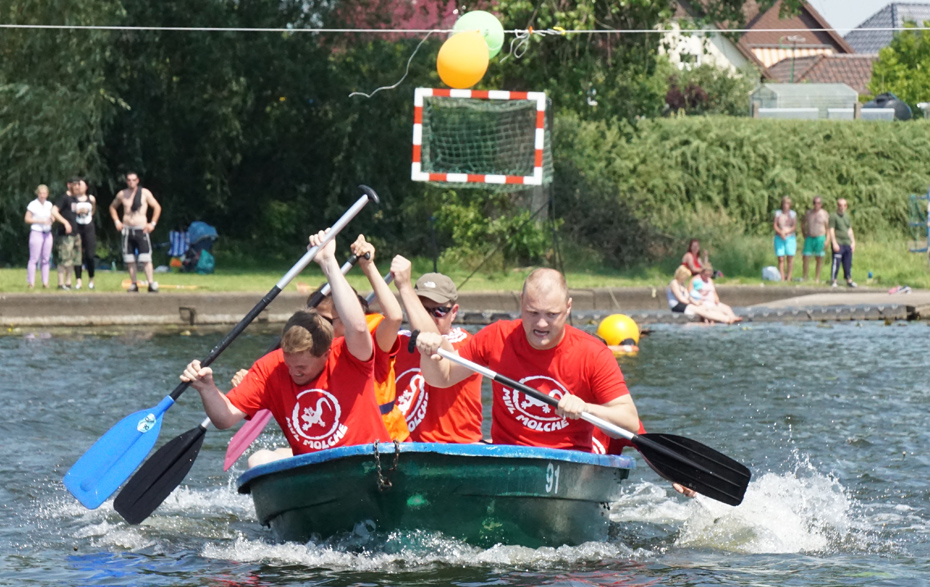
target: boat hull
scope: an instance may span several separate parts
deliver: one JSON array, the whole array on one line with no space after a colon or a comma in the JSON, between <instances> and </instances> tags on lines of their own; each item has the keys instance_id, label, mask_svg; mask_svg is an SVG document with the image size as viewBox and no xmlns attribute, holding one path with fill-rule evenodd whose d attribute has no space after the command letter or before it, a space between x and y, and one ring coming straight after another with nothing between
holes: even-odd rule
<instances>
[{"instance_id":1,"label":"boat hull","mask_svg":"<svg viewBox=\"0 0 930 587\"><path fill-rule=\"evenodd\" d=\"M397 455L393 443L378 446L368 445L337 448L291 458L250 469L239 480L239 493L251 493L260 523L270 526L279 540L304 542L347 532L437 531L475 545L488 546L499 543L531 546L574 544L607 539L610 503L619 497L621 480L626 479L634 463L629 457L596 455L563 450L478 444L460 445L401 443Z\"/></svg>"}]
</instances>

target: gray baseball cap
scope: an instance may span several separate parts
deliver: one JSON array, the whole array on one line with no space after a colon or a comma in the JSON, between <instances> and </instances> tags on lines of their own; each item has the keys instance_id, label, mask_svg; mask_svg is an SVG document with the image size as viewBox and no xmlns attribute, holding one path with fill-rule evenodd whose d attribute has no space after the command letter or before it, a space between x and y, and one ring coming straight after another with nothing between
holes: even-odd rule
<instances>
[{"instance_id":1,"label":"gray baseball cap","mask_svg":"<svg viewBox=\"0 0 930 587\"><path fill-rule=\"evenodd\" d=\"M442 304L449 302L455 303L458 297L457 290L452 280L448 277L439 273L428 273L421 276L417 281L415 287L418 296Z\"/></svg>"}]
</instances>

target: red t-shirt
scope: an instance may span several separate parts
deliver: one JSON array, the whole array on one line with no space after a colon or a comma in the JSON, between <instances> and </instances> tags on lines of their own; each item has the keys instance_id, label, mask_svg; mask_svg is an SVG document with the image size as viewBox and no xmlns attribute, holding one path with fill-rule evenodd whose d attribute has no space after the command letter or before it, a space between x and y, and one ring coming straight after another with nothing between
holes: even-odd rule
<instances>
[{"instance_id":1,"label":"red t-shirt","mask_svg":"<svg viewBox=\"0 0 930 587\"><path fill-rule=\"evenodd\" d=\"M317 378L299 387L290 377L281 348L272 352L255 362L242 382L226 396L235 407L251 416L261 409L269 409L286 436L295 455L341 446L364 444L377 440L389 442L390 438L383 423L373 388L374 355L367 361L360 361L348 351L343 337L332 342L331 351L323 370Z\"/></svg>"},{"instance_id":2,"label":"red t-shirt","mask_svg":"<svg viewBox=\"0 0 930 587\"><path fill-rule=\"evenodd\" d=\"M410 433L410 440L417 442L458 443L472 443L481 440L482 411L481 394L482 376L475 374L449 388L436 388L426 384L420 370L420 353L415 348L413 354L407 351L410 338L409 330L399 333L401 348L397 355L395 366L397 386L397 404L405 416ZM456 326L445 336L456 350L473 337L466 331Z\"/></svg>"},{"instance_id":3,"label":"red t-shirt","mask_svg":"<svg viewBox=\"0 0 930 587\"><path fill-rule=\"evenodd\" d=\"M620 369L612 353L602 342L578 329L566 325L564 337L556 347L546 350L532 348L525 336L521 320L497 322L483 329L458 351L461 356L557 399L569 392L586 402L604 404L629 393ZM492 386L493 394L491 437L494 443L592 451L593 426L581 419L571 420L558 416L555 408L515 390L507 388L495 381Z\"/></svg>"}]
</instances>

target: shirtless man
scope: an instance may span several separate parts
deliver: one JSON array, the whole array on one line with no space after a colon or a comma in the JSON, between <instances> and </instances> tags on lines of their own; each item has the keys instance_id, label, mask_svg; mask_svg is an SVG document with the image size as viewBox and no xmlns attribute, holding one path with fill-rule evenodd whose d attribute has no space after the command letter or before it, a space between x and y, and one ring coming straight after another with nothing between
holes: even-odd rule
<instances>
[{"instance_id":1,"label":"shirtless man","mask_svg":"<svg viewBox=\"0 0 930 587\"><path fill-rule=\"evenodd\" d=\"M803 260L803 278L805 282L808 278L809 261L812 256L816 258L815 277L815 282L819 283L823 264L829 219L829 213L823 209L821 196L816 196L813 200L813 207L805 213L802 224L802 230L804 237Z\"/></svg>"},{"instance_id":2,"label":"shirtless man","mask_svg":"<svg viewBox=\"0 0 930 587\"><path fill-rule=\"evenodd\" d=\"M148 291L154 293L158 292L158 284L154 281L150 235L156 225L161 213L160 205L149 190L140 186L138 175L130 171L126 176L127 188L119 191L108 209L116 228L122 235L123 259L129 270L131 282L128 292L138 292L137 275L137 262L144 263L144 271L148 284ZM147 211L152 208L152 220L148 222ZM122 220L119 219L118 206L123 208Z\"/></svg>"},{"instance_id":3,"label":"shirtless man","mask_svg":"<svg viewBox=\"0 0 930 587\"><path fill-rule=\"evenodd\" d=\"M785 195L781 202L781 209L775 212L773 227L775 231L774 243L780 276L782 281L790 281L793 268L793 263L796 252L796 227L797 223L796 212L791 209L791 199Z\"/></svg>"}]
</instances>

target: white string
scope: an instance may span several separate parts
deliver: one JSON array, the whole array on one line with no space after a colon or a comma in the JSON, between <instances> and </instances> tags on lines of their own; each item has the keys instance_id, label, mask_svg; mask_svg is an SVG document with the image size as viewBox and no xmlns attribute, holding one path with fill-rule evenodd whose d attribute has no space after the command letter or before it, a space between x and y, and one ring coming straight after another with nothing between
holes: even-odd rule
<instances>
[{"instance_id":1,"label":"white string","mask_svg":"<svg viewBox=\"0 0 930 587\"><path fill-rule=\"evenodd\" d=\"M346 28L258 28L236 27L175 27L153 26L91 25L18 24L0 23L0 29L102 30L119 31L209 32L282 33L292 33L397 34L452 33L453 29L368 29ZM599 34L646 34L679 33L709 35L727 33L767 32L782 33L815 32L836 32L840 29L827 28L783 29L683 29L679 28L669 29L571 29L567 30L555 29L530 30L526 29L513 29L503 31L511 34L544 35ZM914 31L930 30L930 27L920 26L911 27L875 27L851 29L857 31L883 32Z\"/></svg>"},{"instance_id":2,"label":"white string","mask_svg":"<svg viewBox=\"0 0 930 587\"><path fill-rule=\"evenodd\" d=\"M370 98L378 92L384 89L394 89L402 83L407 76L409 72L410 65L414 57L424 43L434 31L430 31L424 36L408 59L406 66L405 72L401 79L392 85L379 87L369 94L361 92L353 92L349 94L349 98L359 95Z\"/></svg>"}]
</instances>

